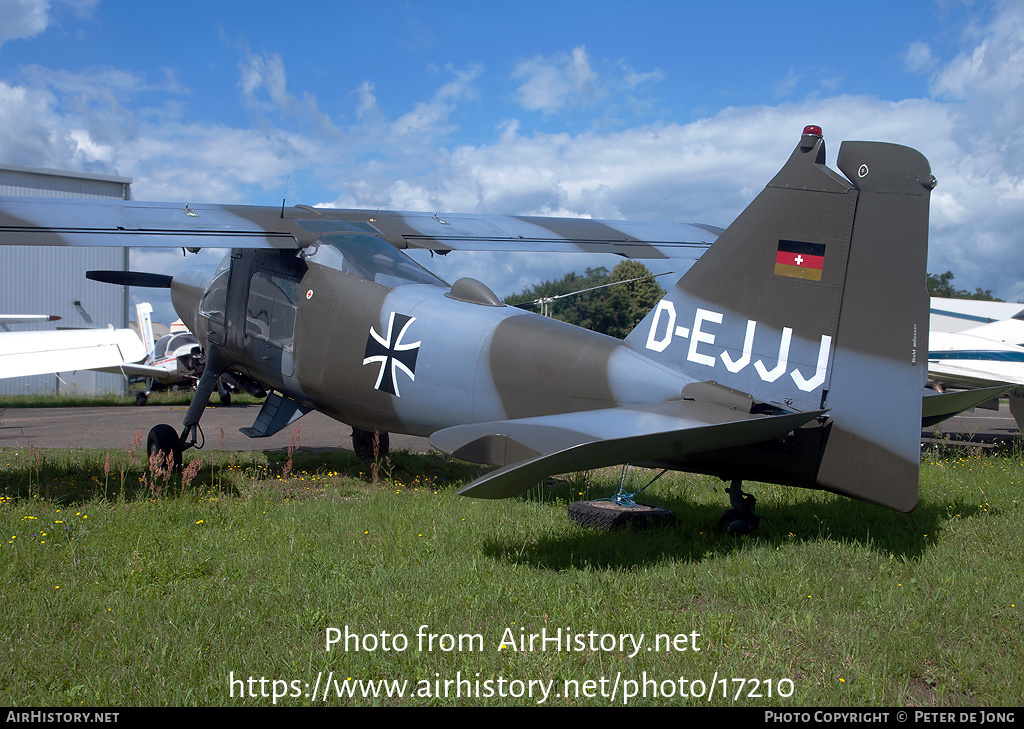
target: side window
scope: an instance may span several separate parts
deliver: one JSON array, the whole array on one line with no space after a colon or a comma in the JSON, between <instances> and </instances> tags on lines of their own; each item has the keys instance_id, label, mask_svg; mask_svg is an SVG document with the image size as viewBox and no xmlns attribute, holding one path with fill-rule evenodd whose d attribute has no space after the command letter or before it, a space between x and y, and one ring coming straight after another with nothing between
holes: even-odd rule
<instances>
[{"instance_id":1,"label":"side window","mask_svg":"<svg viewBox=\"0 0 1024 729\"><path fill-rule=\"evenodd\" d=\"M230 256L226 256L216 271L209 287L204 294L200 304L200 313L213 320L222 324L225 323L225 315L227 304L227 295L230 272Z\"/></svg>"},{"instance_id":2,"label":"side window","mask_svg":"<svg viewBox=\"0 0 1024 729\"><path fill-rule=\"evenodd\" d=\"M253 274L250 281L246 318L246 335L259 338L286 349L291 349L293 344L295 320L300 293L300 281L273 275L260 271Z\"/></svg>"}]
</instances>

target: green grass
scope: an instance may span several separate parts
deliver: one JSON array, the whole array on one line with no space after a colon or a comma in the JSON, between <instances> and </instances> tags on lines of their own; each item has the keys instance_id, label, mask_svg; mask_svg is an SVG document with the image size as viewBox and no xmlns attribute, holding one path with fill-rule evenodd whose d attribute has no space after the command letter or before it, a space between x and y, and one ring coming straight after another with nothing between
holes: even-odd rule
<instances>
[{"instance_id":1,"label":"green grass","mask_svg":"<svg viewBox=\"0 0 1024 729\"><path fill-rule=\"evenodd\" d=\"M922 458L921 505L909 516L822 493L752 483L763 527L753 537L727 538L714 528L728 501L721 484L710 478L670 473L643 500L673 508L681 519L672 529L607 533L581 530L566 519L566 501L610 494L617 474L611 470L567 478L526 498L488 501L459 497L455 490L478 469L436 456L399 454L374 469L345 453L245 454L189 453L203 462L188 482L146 471L140 453L67 450L4 449L0 451L0 580L0 704L21 706L238 705L282 705L318 705L330 676L329 705L520 705L537 703L539 695L498 696L498 690L525 692L529 681L553 682L547 705L622 705L625 689L648 692L628 698L629 705L856 706L1019 706L1024 693L1022 538L1022 454L930 453ZM519 645L520 636L558 630L644 639L640 652L584 645L582 650L558 651ZM407 681L406 697L338 696L336 692L378 680ZM437 683L459 679L479 696L436 696ZM678 650L647 651L657 633L676 638ZM326 649L330 629L357 636ZM418 632L435 639L420 650Z\"/></svg>"}]
</instances>

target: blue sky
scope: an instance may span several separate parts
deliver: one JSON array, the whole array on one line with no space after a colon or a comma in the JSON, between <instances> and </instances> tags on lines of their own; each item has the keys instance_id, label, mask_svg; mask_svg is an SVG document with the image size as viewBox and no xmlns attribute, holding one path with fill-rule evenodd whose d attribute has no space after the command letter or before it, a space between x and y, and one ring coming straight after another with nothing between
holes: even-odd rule
<instances>
[{"instance_id":1,"label":"blue sky","mask_svg":"<svg viewBox=\"0 0 1024 729\"><path fill-rule=\"evenodd\" d=\"M728 225L785 161L805 123L823 126L832 162L842 139L872 139L911 145L928 156L940 185L933 194L929 271L953 270L958 287L982 286L1009 300L1024 298L1024 260L1019 254L1024 202L1024 3L957 0L841 3L667 2L436 2L113 2L101 0L0 0L0 162L131 176L136 199L266 204L295 203L390 209L667 220ZM616 261L580 256L489 256L463 253L430 266L447 280L474 274L503 296L542 279ZM132 267L165 270L176 262L138 253Z\"/></svg>"}]
</instances>

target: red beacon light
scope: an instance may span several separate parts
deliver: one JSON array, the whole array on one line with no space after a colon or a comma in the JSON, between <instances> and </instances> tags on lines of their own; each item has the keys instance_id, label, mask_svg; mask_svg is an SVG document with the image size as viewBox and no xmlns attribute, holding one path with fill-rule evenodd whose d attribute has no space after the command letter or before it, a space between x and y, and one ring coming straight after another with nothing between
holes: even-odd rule
<instances>
[{"instance_id":1,"label":"red beacon light","mask_svg":"<svg viewBox=\"0 0 1024 729\"><path fill-rule=\"evenodd\" d=\"M804 135L812 135L816 136L821 137L823 133L821 127L817 125L808 125L804 127L803 132Z\"/></svg>"}]
</instances>

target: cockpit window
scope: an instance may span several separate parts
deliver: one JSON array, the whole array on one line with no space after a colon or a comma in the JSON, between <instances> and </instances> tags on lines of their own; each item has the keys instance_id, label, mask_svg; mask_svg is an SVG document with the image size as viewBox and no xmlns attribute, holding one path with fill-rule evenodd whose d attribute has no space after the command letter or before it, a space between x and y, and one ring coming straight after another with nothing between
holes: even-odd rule
<instances>
[{"instance_id":1,"label":"cockpit window","mask_svg":"<svg viewBox=\"0 0 1024 729\"><path fill-rule=\"evenodd\" d=\"M167 356L173 356L178 349L191 345L198 345L197 339L190 333L179 333L162 336L155 345L154 356L157 359Z\"/></svg>"},{"instance_id":2,"label":"cockpit window","mask_svg":"<svg viewBox=\"0 0 1024 729\"><path fill-rule=\"evenodd\" d=\"M304 250L301 256L307 260L389 287L413 284L423 284L443 286L447 284L379 237L366 235L340 235L330 234L321 236L315 243Z\"/></svg>"},{"instance_id":3,"label":"cockpit window","mask_svg":"<svg viewBox=\"0 0 1024 729\"><path fill-rule=\"evenodd\" d=\"M206 316L220 323L224 323L227 304L227 293L230 274L230 265L231 259L230 254L224 257L214 274L210 285L204 294L200 306L200 312Z\"/></svg>"}]
</instances>

